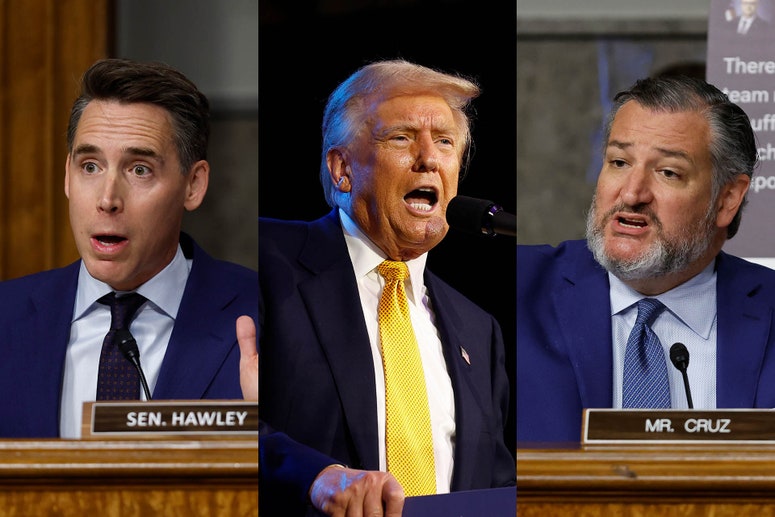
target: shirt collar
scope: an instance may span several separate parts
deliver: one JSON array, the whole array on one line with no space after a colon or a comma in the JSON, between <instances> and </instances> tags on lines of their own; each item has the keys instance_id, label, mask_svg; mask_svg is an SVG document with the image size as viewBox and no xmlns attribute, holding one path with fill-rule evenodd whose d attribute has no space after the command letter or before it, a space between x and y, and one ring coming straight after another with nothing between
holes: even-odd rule
<instances>
[{"instance_id":1,"label":"shirt collar","mask_svg":"<svg viewBox=\"0 0 775 517\"><path fill-rule=\"evenodd\" d=\"M663 303L672 313L697 334L707 339L710 334L717 310L716 299L716 281L715 260L711 262L702 272L680 285L655 297ZM609 273L609 280L611 287L611 305L612 315L616 315L630 307L645 296L626 285L614 275Z\"/></svg>"},{"instance_id":2,"label":"shirt collar","mask_svg":"<svg viewBox=\"0 0 775 517\"><path fill-rule=\"evenodd\" d=\"M160 272L135 290L137 292L145 297L170 317L175 318L180 305L188 276L191 268L192 260L186 259L179 244L175 255L170 263ZM73 321L82 317L100 298L114 290L108 284L96 279L88 272L83 261L81 261L79 273Z\"/></svg>"},{"instance_id":3,"label":"shirt collar","mask_svg":"<svg viewBox=\"0 0 775 517\"><path fill-rule=\"evenodd\" d=\"M356 278L360 278L370 274L379 275L375 270L377 266L387 258L383 251L378 248L348 215L340 207L339 212L342 228ZM423 278L427 257L427 252L414 259L406 261L410 275L409 287L412 292L414 301L421 300L424 282Z\"/></svg>"}]
</instances>

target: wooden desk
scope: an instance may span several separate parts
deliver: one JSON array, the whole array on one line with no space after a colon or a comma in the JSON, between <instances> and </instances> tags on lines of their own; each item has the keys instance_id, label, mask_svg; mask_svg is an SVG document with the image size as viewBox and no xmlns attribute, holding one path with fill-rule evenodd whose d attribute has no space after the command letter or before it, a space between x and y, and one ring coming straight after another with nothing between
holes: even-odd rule
<instances>
[{"instance_id":1,"label":"wooden desk","mask_svg":"<svg viewBox=\"0 0 775 517\"><path fill-rule=\"evenodd\" d=\"M254 517L258 515L258 440L247 438L193 440L15 440L0 440L0 513L5 516L55 515L65 517L90 515L111 517L202 516Z\"/></svg>"},{"instance_id":2,"label":"wooden desk","mask_svg":"<svg viewBox=\"0 0 775 517\"><path fill-rule=\"evenodd\" d=\"M691 516L735 517L746 516L766 517L775 516L775 445L732 445L701 446L654 445L600 446L594 448L542 449L517 448L517 515L521 517L540 516Z\"/></svg>"}]
</instances>

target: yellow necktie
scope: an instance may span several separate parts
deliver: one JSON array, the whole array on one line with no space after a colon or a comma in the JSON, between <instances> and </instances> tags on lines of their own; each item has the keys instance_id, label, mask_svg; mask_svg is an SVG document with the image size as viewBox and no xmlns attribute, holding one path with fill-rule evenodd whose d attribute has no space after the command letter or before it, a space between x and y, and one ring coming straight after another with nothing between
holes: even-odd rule
<instances>
[{"instance_id":1,"label":"yellow necktie","mask_svg":"<svg viewBox=\"0 0 775 517\"><path fill-rule=\"evenodd\" d=\"M386 281L378 307L378 315L385 379L386 401L386 450L387 468L401 484L406 496L436 494L434 454L431 433L430 415L424 376L418 345L411 324L408 304L404 288L404 281L408 276L408 268L404 262L385 261L376 268Z\"/></svg>"}]
</instances>

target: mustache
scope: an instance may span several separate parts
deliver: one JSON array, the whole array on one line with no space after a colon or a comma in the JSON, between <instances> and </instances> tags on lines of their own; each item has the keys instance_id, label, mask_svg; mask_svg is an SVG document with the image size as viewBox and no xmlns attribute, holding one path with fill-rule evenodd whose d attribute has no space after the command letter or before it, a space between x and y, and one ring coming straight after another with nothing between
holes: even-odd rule
<instances>
[{"instance_id":1,"label":"mustache","mask_svg":"<svg viewBox=\"0 0 775 517\"><path fill-rule=\"evenodd\" d=\"M615 213L627 213L643 215L647 216L658 228L662 228L662 224L661 221L657 215L649 206L644 204L633 206L623 204L619 204L614 206L604 213L601 222L604 224L613 218Z\"/></svg>"}]
</instances>

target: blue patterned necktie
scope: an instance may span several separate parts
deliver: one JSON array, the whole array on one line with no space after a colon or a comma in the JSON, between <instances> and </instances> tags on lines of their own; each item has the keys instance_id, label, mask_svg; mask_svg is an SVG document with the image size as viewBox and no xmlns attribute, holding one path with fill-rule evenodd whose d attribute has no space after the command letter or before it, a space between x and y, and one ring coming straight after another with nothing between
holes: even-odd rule
<instances>
[{"instance_id":1,"label":"blue patterned necktie","mask_svg":"<svg viewBox=\"0 0 775 517\"><path fill-rule=\"evenodd\" d=\"M114 338L117 330L128 329L129 324L137 310L147 299L141 295L135 292L118 297L112 292L98 300L99 303L110 305L111 311L111 328L104 338L100 360L98 377L97 400L140 400L140 377L133 364L123 356Z\"/></svg>"},{"instance_id":2,"label":"blue patterned necktie","mask_svg":"<svg viewBox=\"0 0 775 517\"><path fill-rule=\"evenodd\" d=\"M650 327L665 307L659 300L651 298L644 298L638 302L638 312L636 322L630 334L625 351L623 385L622 408L671 408L670 393L665 355L659 339Z\"/></svg>"}]
</instances>

